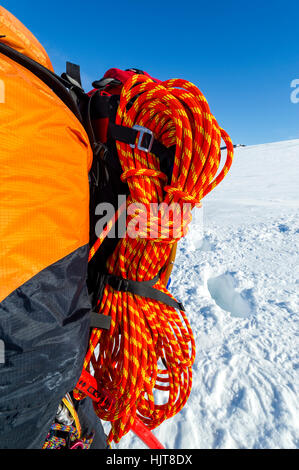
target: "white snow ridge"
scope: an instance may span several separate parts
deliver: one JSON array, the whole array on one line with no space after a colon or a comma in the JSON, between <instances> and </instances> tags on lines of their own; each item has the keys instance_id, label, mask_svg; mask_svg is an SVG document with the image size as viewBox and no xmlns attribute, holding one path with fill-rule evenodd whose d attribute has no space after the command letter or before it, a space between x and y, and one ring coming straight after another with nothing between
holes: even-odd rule
<instances>
[{"instance_id":1,"label":"white snow ridge","mask_svg":"<svg viewBox=\"0 0 299 470\"><path fill-rule=\"evenodd\" d=\"M167 449L232 449L299 448L299 404L298 309L299 267L298 252L299 222L298 218L299 198L299 140L282 142L236 149L233 165L225 180L203 201L203 210L194 210L193 228L203 215L204 231L193 230L180 242L170 290L184 305L194 333L197 349L192 392L187 404L181 413L162 424L154 433ZM119 448L145 448L140 440L131 433L120 442Z\"/></svg>"}]
</instances>

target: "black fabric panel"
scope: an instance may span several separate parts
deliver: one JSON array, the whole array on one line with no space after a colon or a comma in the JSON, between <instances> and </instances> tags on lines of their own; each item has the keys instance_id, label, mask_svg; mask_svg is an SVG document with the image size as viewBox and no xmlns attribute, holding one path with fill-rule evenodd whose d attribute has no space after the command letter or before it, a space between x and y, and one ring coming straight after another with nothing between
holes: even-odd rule
<instances>
[{"instance_id":1,"label":"black fabric panel","mask_svg":"<svg viewBox=\"0 0 299 470\"><path fill-rule=\"evenodd\" d=\"M41 448L54 418L60 401L65 394L74 388L80 376L88 343L90 320L90 303L86 283L88 253L89 249L86 245L41 272L10 295L0 305L0 338L5 344L5 363L0 365L0 448L21 449Z\"/></svg>"}]
</instances>

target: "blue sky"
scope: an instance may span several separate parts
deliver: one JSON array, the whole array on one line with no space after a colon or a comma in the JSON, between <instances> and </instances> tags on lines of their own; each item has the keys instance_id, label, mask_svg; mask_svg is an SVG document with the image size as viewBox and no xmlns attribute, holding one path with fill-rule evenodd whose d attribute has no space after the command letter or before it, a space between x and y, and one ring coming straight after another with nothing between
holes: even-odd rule
<instances>
[{"instance_id":1,"label":"blue sky","mask_svg":"<svg viewBox=\"0 0 299 470\"><path fill-rule=\"evenodd\" d=\"M101 77L109 67L125 68L134 67L140 68L161 79L181 77L194 82L205 95L219 124L226 129L235 143L254 144L299 138L299 104L293 104L290 99L292 80L299 79L299 2L292 0L285 2L278 0L267 1L263 0L240 1L232 0L207 2L193 0L169 1L117 0L92 2L80 0L65 1L61 0L7 0L0 3L24 23L36 36L47 50L57 73L63 73L65 61L69 60L81 65L85 88L90 89L92 80Z\"/></svg>"}]
</instances>

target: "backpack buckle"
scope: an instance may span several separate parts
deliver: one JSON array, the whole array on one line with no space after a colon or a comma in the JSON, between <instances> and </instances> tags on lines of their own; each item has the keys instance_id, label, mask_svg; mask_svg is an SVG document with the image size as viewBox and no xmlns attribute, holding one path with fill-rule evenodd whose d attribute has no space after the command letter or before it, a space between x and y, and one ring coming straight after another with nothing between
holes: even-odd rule
<instances>
[{"instance_id":1,"label":"backpack buckle","mask_svg":"<svg viewBox=\"0 0 299 470\"><path fill-rule=\"evenodd\" d=\"M134 125L132 129L137 131L139 132L139 136L138 140L137 147L140 150L148 153L151 151L154 140L154 136L153 132L149 129L142 126L136 125ZM130 144L131 149L132 148L136 148L136 144ZM149 139L146 137L149 136Z\"/></svg>"},{"instance_id":2,"label":"backpack buckle","mask_svg":"<svg viewBox=\"0 0 299 470\"><path fill-rule=\"evenodd\" d=\"M116 276L112 275L108 275L107 279L107 283L115 290L118 291L127 292L129 288L129 280Z\"/></svg>"}]
</instances>

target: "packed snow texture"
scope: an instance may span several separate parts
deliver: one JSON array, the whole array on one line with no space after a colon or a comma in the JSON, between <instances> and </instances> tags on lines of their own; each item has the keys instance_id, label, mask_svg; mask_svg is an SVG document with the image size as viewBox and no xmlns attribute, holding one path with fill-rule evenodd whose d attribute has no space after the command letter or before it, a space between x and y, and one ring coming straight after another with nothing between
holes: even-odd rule
<instances>
[{"instance_id":1,"label":"packed snow texture","mask_svg":"<svg viewBox=\"0 0 299 470\"><path fill-rule=\"evenodd\" d=\"M154 433L167 449L233 449L299 448L299 404L298 309L299 267L298 252L299 222L298 218L299 196L298 182L299 158L299 140L240 148L236 149L233 165L225 180L203 201L203 209L195 211L189 234L180 242L170 290L185 306L195 336L197 354L194 366L193 387L188 403L180 413L162 424ZM143 449L144 445L133 433L129 433L116 448Z\"/></svg>"}]
</instances>

